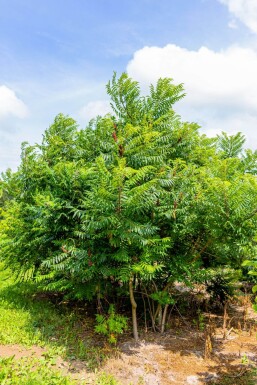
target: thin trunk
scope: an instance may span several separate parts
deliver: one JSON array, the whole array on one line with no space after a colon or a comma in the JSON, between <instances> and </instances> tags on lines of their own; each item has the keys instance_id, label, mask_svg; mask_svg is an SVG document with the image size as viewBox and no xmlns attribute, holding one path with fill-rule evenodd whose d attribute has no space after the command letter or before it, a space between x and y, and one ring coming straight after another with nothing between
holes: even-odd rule
<instances>
[{"instance_id":1,"label":"thin trunk","mask_svg":"<svg viewBox=\"0 0 257 385\"><path fill-rule=\"evenodd\" d=\"M144 285L143 287L144 289L144 293L147 298L149 308L149 312L152 324L152 327L154 332L156 331L155 328L154 311L154 305L153 300L151 304L151 302L148 293L147 295L147 291Z\"/></svg>"},{"instance_id":2,"label":"thin trunk","mask_svg":"<svg viewBox=\"0 0 257 385\"><path fill-rule=\"evenodd\" d=\"M154 320L156 325L156 322L157 316L159 320L159 317L161 309L161 305L159 304L158 303L156 310L154 314Z\"/></svg>"},{"instance_id":3,"label":"thin trunk","mask_svg":"<svg viewBox=\"0 0 257 385\"><path fill-rule=\"evenodd\" d=\"M149 301L150 314L152 325L153 331L156 332L156 328L155 315L155 307L154 300L151 300L151 303L150 300Z\"/></svg>"},{"instance_id":4,"label":"thin trunk","mask_svg":"<svg viewBox=\"0 0 257 385\"><path fill-rule=\"evenodd\" d=\"M226 332L227 320L228 316L227 311L228 301L226 300L224 304L224 308L223 323L223 339L226 339Z\"/></svg>"},{"instance_id":5,"label":"thin trunk","mask_svg":"<svg viewBox=\"0 0 257 385\"><path fill-rule=\"evenodd\" d=\"M206 329L205 330L205 343L204 354L204 358L206 359L210 358L213 349L212 342L212 329L210 325L207 325Z\"/></svg>"},{"instance_id":6,"label":"thin trunk","mask_svg":"<svg viewBox=\"0 0 257 385\"><path fill-rule=\"evenodd\" d=\"M163 315L163 311L162 306L159 307L158 318L158 325L160 331L161 329Z\"/></svg>"},{"instance_id":7,"label":"thin trunk","mask_svg":"<svg viewBox=\"0 0 257 385\"><path fill-rule=\"evenodd\" d=\"M97 312L98 314L102 314L102 310L101 297L100 284L97 289Z\"/></svg>"},{"instance_id":8,"label":"thin trunk","mask_svg":"<svg viewBox=\"0 0 257 385\"><path fill-rule=\"evenodd\" d=\"M166 307L166 305L165 304L164 310L163 309L161 304L159 303L158 302L157 308L154 314L154 322L156 326L156 318L158 321L158 328L161 333L163 327L164 329L167 316L167 309L165 310ZM163 289L162 292L167 292L171 284L169 281ZM154 282L153 281L155 288L156 292L158 292L157 286L156 286ZM164 326L162 326L163 320L164 318ZM163 311L166 313L164 315L164 312Z\"/></svg>"},{"instance_id":9,"label":"thin trunk","mask_svg":"<svg viewBox=\"0 0 257 385\"><path fill-rule=\"evenodd\" d=\"M165 327L167 315L168 307L170 305L166 304L163 311L161 326L161 334L163 334L165 330Z\"/></svg>"},{"instance_id":10,"label":"thin trunk","mask_svg":"<svg viewBox=\"0 0 257 385\"><path fill-rule=\"evenodd\" d=\"M142 293L142 297L144 308L144 315L145 329L146 334L148 330L147 325L147 319L146 306L144 297L144 293Z\"/></svg>"},{"instance_id":11,"label":"thin trunk","mask_svg":"<svg viewBox=\"0 0 257 385\"><path fill-rule=\"evenodd\" d=\"M159 332L161 330L162 316L162 307L159 303L157 306L157 308L154 314L154 322L155 328L156 326ZM157 325L158 323L158 327Z\"/></svg>"},{"instance_id":12,"label":"thin trunk","mask_svg":"<svg viewBox=\"0 0 257 385\"><path fill-rule=\"evenodd\" d=\"M136 312L137 304L134 297L133 284L133 278L130 278L129 285L130 300L132 308L132 317L133 331L133 335L135 340L138 341L138 335L137 320L137 316Z\"/></svg>"}]
</instances>

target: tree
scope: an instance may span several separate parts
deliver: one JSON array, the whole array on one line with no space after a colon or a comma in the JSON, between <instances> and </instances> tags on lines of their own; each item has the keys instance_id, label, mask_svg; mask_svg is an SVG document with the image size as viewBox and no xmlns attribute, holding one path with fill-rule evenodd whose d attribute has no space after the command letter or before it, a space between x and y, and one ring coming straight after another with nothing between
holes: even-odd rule
<instances>
[{"instance_id":1,"label":"tree","mask_svg":"<svg viewBox=\"0 0 257 385\"><path fill-rule=\"evenodd\" d=\"M134 338L138 339L137 322L137 307L142 295L148 300L144 310L150 315L153 328L163 332L169 305L173 303L172 288L176 280L189 283L198 271L223 266L240 266L243 260L257 252L254 240L256 232L256 153L242 149L244 139L241 133L230 137L225 134L217 138L209 138L199 134L199 127L194 123L183 122L173 109L174 103L184 97L182 85L175 86L171 79L160 79L155 86L151 85L149 96L141 96L139 84L123 74L118 79L116 73L106 87L114 113L92 120L85 130L79 130L74 119L60 115L56 117L53 124L45 133L42 144L33 146L23 144L21 164L17 172L6 176L1 182L9 198L4 204L0 226L0 256L5 263L25 278L34 277L43 287L53 290L60 290L73 297L96 301L98 312L102 311L104 299L117 298L121 293L131 304Z\"/></svg>"}]
</instances>

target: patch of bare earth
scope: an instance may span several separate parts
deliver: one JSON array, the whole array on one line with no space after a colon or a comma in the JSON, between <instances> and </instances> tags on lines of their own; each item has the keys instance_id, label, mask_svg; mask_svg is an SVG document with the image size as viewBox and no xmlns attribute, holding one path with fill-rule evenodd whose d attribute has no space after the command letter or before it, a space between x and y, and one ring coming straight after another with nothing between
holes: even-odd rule
<instances>
[{"instance_id":1,"label":"patch of bare earth","mask_svg":"<svg viewBox=\"0 0 257 385\"><path fill-rule=\"evenodd\" d=\"M18 359L25 357L34 357L41 358L46 351L46 350L42 348L37 346L33 346L30 348L26 348L20 345L14 344L10 345L0 345L0 357L1 357L5 358L14 356L17 360Z\"/></svg>"},{"instance_id":2,"label":"patch of bare earth","mask_svg":"<svg viewBox=\"0 0 257 385\"><path fill-rule=\"evenodd\" d=\"M113 375L123 385L184 385L223 384L222 379L227 375L231 380L231 385L249 385L241 379L244 374L249 368L257 363L256 314L249 310L246 316L244 307L230 307L225 338L222 326L223 322L222 316L206 316L205 327L209 321L212 325L211 340L208 346L207 334L200 331L186 320L181 317L174 320L174 326L164 334L145 333L140 342L136 343L131 339L127 339L119 343L118 352L114 357L108 359L99 370ZM65 374L69 373L73 378L84 380L86 384L94 384L96 374L87 370L86 362L80 361L64 361L60 359L56 364ZM38 347L34 347L30 349L25 349L20 346L14 345L6 346L0 345L0 356L10 356L15 355L17 358L35 356L39 357L45 354L45 350Z\"/></svg>"}]
</instances>

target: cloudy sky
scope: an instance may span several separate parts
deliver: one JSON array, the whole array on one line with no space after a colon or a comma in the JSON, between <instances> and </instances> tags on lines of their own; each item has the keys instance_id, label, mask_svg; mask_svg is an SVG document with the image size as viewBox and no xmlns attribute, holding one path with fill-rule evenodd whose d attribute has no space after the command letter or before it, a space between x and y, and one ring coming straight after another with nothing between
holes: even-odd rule
<instances>
[{"instance_id":1,"label":"cloudy sky","mask_svg":"<svg viewBox=\"0 0 257 385\"><path fill-rule=\"evenodd\" d=\"M253 149L257 148L257 0L31 0L0 0L0 172L9 167L15 170L19 162L21 142L26 141L30 143L40 142L44 131L52 122L59 112L70 115L78 121L81 127L85 127L91 117L108 112L108 101L105 91L105 85L112 76L114 70L120 73L124 71L140 82L144 90L160 77L172 77L176 83L184 83L187 97L177 105L177 110L184 120L199 122L202 132L212 136L223 130L231 134L241 130L247 137L247 145Z\"/></svg>"}]
</instances>

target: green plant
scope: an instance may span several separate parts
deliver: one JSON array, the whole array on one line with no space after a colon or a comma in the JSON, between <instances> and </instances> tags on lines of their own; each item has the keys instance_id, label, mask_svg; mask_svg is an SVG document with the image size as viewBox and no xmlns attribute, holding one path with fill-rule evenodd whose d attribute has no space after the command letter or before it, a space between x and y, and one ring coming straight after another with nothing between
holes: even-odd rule
<instances>
[{"instance_id":1,"label":"green plant","mask_svg":"<svg viewBox=\"0 0 257 385\"><path fill-rule=\"evenodd\" d=\"M248 365L249 364L249 360L246 354L244 354L241 359L241 363L244 365Z\"/></svg>"},{"instance_id":2,"label":"green plant","mask_svg":"<svg viewBox=\"0 0 257 385\"><path fill-rule=\"evenodd\" d=\"M197 327L199 331L203 332L205 328L205 319L203 314L199 308L197 311L197 319L193 319L193 322Z\"/></svg>"},{"instance_id":3,"label":"green plant","mask_svg":"<svg viewBox=\"0 0 257 385\"><path fill-rule=\"evenodd\" d=\"M17 344L29 347L36 345L46 348L45 358L54 362L58 356L67 359L71 358L84 360L90 370L97 369L107 356L100 347L96 347L83 331L83 327L81 323L81 316L66 308L55 307L50 301L47 295L41 293L37 293L35 285L30 282L15 283L10 271L6 270L2 271L0 267L0 344Z\"/></svg>"},{"instance_id":4,"label":"green plant","mask_svg":"<svg viewBox=\"0 0 257 385\"><path fill-rule=\"evenodd\" d=\"M116 313L115 310L114 305L110 305L108 312L109 313L105 316L101 314L97 314L96 317L96 321L97 325L95 327L95 331L98 333L102 334L107 337L109 343L112 344L116 344L117 342L118 335L122 334L128 327L127 321L128 321L126 317L123 316Z\"/></svg>"},{"instance_id":5,"label":"green plant","mask_svg":"<svg viewBox=\"0 0 257 385\"><path fill-rule=\"evenodd\" d=\"M75 382L68 377L63 375L58 371L53 369L48 361L44 359L28 358L24 358L19 360L15 360L13 356L9 358L0 358L0 384L5 385L75 385Z\"/></svg>"},{"instance_id":6,"label":"green plant","mask_svg":"<svg viewBox=\"0 0 257 385\"><path fill-rule=\"evenodd\" d=\"M256 385L257 375L257 373L256 368L250 369L246 369L244 367L240 375L235 376L234 371L230 374L226 373L219 373L219 377L213 381L212 381L208 384L213 385Z\"/></svg>"},{"instance_id":7,"label":"green plant","mask_svg":"<svg viewBox=\"0 0 257 385\"><path fill-rule=\"evenodd\" d=\"M206 291L210 294L212 302L217 302L221 305L224 305L227 300L232 297L235 291L236 286L236 282L240 277L240 271L232 270L234 269L223 267L225 268L220 268L212 269L208 270L206 274Z\"/></svg>"},{"instance_id":8,"label":"green plant","mask_svg":"<svg viewBox=\"0 0 257 385\"><path fill-rule=\"evenodd\" d=\"M98 377L96 381L95 385L119 385L119 382L111 375L109 375L105 373L101 373Z\"/></svg>"}]
</instances>

